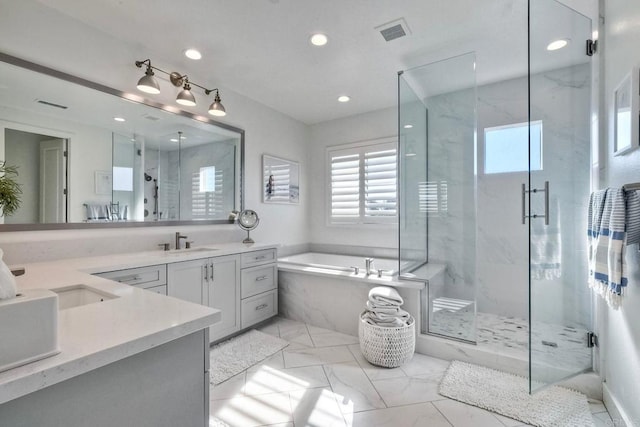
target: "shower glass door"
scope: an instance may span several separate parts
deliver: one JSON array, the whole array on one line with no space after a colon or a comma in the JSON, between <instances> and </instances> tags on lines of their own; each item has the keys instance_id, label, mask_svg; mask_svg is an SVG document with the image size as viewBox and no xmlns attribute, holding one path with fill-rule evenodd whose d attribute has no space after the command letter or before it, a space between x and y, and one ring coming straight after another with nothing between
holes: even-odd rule
<instances>
[{"instance_id":1,"label":"shower glass door","mask_svg":"<svg viewBox=\"0 0 640 427\"><path fill-rule=\"evenodd\" d=\"M399 131L400 209L399 224L400 272L403 279L427 282L427 290L421 299L422 321L421 332L443 336L469 342L476 342L477 281L476 266L476 234L477 222L476 199L476 125L477 97L475 52L462 55L406 70L398 76L399 104Z\"/></svg>"},{"instance_id":2,"label":"shower glass door","mask_svg":"<svg viewBox=\"0 0 640 427\"><path fill-rule=\"evenodd\" d=\"M590 184L590 147L591 59L586 53L587 40L591 38L591 20L554 0L529 1L529 89L529 183L523 183L522 194L523 227L528 227L530 248L529 315L530 389L534 390L590 369L592 365L592 351L587 345L587 333L591 328L590 294L587 286L586 223Z\"/></svg>"}]
</instances>

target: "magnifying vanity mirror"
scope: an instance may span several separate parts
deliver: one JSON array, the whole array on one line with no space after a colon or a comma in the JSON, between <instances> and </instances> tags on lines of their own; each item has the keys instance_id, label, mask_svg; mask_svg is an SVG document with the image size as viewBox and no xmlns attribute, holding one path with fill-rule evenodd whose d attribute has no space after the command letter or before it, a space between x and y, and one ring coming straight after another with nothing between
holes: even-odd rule
<instances>
[{"instance_id":1,"label":"magnifying vanity mirror","mask_svg":"<svg viewBox=\"0 0 640 427\"><path fill-rule=\"evenodd\" d=\"M244 131L240 129L110 88L8 55L0 53L0 145L0 159L18 167L18 182L22 185L21 206L14 214L0 218L2 231L157 225L229 223L229 212L243 210L243 165Z\"/></svg>"}]
</instances>

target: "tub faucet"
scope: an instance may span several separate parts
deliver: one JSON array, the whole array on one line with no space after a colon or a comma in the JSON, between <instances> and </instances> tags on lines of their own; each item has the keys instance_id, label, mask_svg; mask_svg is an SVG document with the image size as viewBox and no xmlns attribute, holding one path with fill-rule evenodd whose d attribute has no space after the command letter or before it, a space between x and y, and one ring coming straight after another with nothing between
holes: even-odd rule
<instances>
[{"instance_id":1,"label":"tub faucet","mask_svg":"<svg viewBox=\"0 0 640 427\"><path fill-rule=\"evenodd\" d=\"M179 250L181 247L180 239L187 239L188 236L182 235L181 236L180 232L176 232L175 239L175 246L176 250Z\"/></svg>"},{"instance_id":2,"label":"tub faucet","mask_svg":"<svg viewBox=\"0 0 640 427\"><path fill-rule=\"evenodd\" d=\"M365 258L365 261L366 275L368 275L372 274L374 267L373 269L374 259L372 258Z\"/></svg>"}]
</instances>

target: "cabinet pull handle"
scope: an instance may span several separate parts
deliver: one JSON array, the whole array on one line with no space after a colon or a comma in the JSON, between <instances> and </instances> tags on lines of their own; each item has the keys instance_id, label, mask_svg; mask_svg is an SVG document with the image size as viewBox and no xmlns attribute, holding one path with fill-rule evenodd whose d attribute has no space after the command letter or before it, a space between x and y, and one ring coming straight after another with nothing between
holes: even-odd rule
<instances>
[{"instance_id":1,"label":"cabinet pull handle","mask_svg":"<svg viewBox=\"0 0 640 427\"><path fill-rule=\"evenodd\" d=\"M214 265L212 262L211 267L210 278L213 283L214 280Z\"/></svg>"},{"instance_id":2,"label":"cabinet pull handle","mask_svg":"<svg viewBox=\"0 0 640 427\"><path fill-rule=\"evenodd\" d=\"M136 275L132 275L128 276L125 276L117 278L115 280L121 283L125 283L138 281L141 279L140 276Z\"/></svg>"},{"instance_id":3,"label":"cabinet pull handle","mask_svg":"<svg viewBox=\"0 0 640 427\"><path fill-rule=\"evenodd\" d=\"M263 275L263 276L256 277L255 281L262 281L267 279L268 277L267 275Z\"/></svg>"},{"instance_id":4,"label":"cabinet pull handle","mask_svg":"<svg viewBox=\"0 0 640 427\"><path fill-rule=\"evenodd\" d=\"M268 304L264 303L264 304L259 305L254 309L257 311L264 309L268 307Z\"/></svg>"},{"instance_id":5,"label":"cabinet pull handle","mask_svg":"<svg viewBox=\"0 0 640 427\"><path fill-rule=\"evenodd\" d=\"M208 282L209 280L208 268L208 264L206 264L203 266L204 270L204 280Z\"/></svg>"},{"instance_id":6,"label":"cabinet pull handle","mask_svg":"<svg viewBox=\"0 0 640 427\"><path fill-rule=\"evenodd\" d=\"M255 260L259 260L267 258L266 257L266 255L260 255L262 256L257 256L256 255Z\"/></svg>"}]
</instances>

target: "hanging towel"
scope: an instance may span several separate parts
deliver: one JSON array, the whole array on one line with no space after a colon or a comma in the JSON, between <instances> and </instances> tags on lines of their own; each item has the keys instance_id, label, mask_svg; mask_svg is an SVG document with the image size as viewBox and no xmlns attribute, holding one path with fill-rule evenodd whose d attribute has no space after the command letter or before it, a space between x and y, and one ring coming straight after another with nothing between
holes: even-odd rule
<instances>
[{"instance_id":1,"label":"hanging towel","mask_svg":"<svg viewBox=\"0 0 640 427\"><path fill-rule=\"evenodd\" d=\"M562 277L562 264L561 262L562 254L560 220L561 212L558 198L554 197L551 202L554 206L549 210L554 213L549 221L549 226L545 225L542 219L534 220L531 224L531 278L538 280L553 280Z\"/></svg>"},{"instance_id":2,"label":"hanging towel","mask_svg":"<svg viewBox=\"0 0 640 427\"><path fill-rule=\"evenodd\" d=\"M403 304L403 299L395 289L391 287L385 286L379 286L371 289L368 296L369 300L377 306L399 306Z\"/></svg>"},{"instance_id":3,"label":"hanging towel","mask_svg":"<svg viewBox=\"0 0 640 427\"><path fill-rule=\"evenodd\" d=\"M627 271L625 258L627 210L624 190L620 188L616 189L611 188L596 192L591 195L589 207L588 229L589 249L588 253L589 271L589 285L592 289L606 300L609 305L615 309L619 307L623 293L623 289L627 286Z\"/></svg>"},{"instance_id":4,"label":"hanging towel","mask_svg":"<svg viewBox=\"0 0 640 427\"><path fill-rule=\"evenodd\" d=\"M109 219L107 207L105 205L96 203L87 203L85 205L86 215L87 221L104 221Z\"/></svg>"},{"instance_id":5,"label":"hanging towel","mask_svg":"<svg viewBox=\"0 0 640 427\"><path fill-rule=\"evenodd\" d=\"M630 190L625 192L627 211L626 209L627 241L627 245L636 244L640 244L640 197L637 191Z\"/></svg>"}]
</instances>

